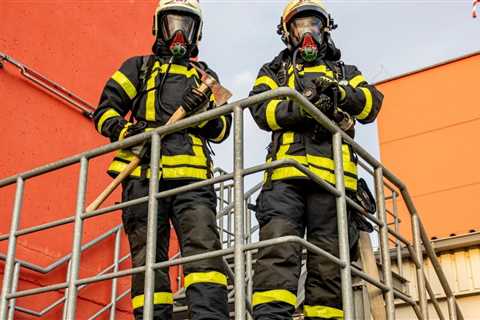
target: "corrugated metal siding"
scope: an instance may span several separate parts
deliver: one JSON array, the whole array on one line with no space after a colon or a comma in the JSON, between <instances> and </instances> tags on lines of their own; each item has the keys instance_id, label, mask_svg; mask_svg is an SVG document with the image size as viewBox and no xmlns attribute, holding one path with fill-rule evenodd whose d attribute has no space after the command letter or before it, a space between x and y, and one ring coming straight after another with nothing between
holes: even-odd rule
<instances>
[{"instance_id":1,"label":"corrugated metal siding","mask_svg":"<svg viewBox=\"0 0 480 320\"><path fill-rule=\"evenodd\" d=\"M442 253L439 256L439 260L449 282L451 287L455 294L464 294L480 292L480 247L474 247ZM412 298L417 298L417 289L415 265L411 261L405 260L404 265L404 277L409 281L408 288ZM426 260L424 264L426 274L435 294L440 297L444 296L443 290L437 277L430 261Z\"/></svg>"}]
</instances>

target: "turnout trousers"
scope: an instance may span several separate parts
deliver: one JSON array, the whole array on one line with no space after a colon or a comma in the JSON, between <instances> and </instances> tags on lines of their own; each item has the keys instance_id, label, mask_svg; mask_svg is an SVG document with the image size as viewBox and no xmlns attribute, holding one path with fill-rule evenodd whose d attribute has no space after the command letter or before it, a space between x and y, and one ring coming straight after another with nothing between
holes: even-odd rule
<instances>
[{"instance_id":1,"label":"turnout trousers","mask_svg":"<svg viewBox=\"0 0 480 320\"><path fill-rule=\"evenodd\" d=\"M271 187L263 189L257 200L257 216L260 226L260 240L266 240L279 237L293 235L303 238L306 230L307 240L313 244L338 257L338 248L339 244L337 227L336 198L313 182L301 179L296 180L283 180L271 182ZM301 272L302 248L299 244L288 243L259 249L254 272L254 292L252 304L254 308L254 319L259 320L276 320L291 319L296 307L298 282ZM339 266L322 256L308 252L306 261L307 275L305 286L305 299L303 312L306 319L343 319L340 270ZM354 225L350 224L351 256L356 260L357 252L358 234Z\"/></svg>"},{"instance_id":2,"label":"turnout trousers","mask_svg":"<svg viewBox=\"0 0 480 320\"><path fill-rule=\"evenodd\" d=\"M156 258L156 262L168 261L168 251L171 221L179 239L182 256L189 256L209 251L221 249L219 235L216 226L216 196L212 185L164 198L158 199L158 214ZM186 289L187 303L189 307L190 318L195 320L212 319L228 319L227 298L227 280L222 257L184 264L184 281ZM127 234L130 246L133 267L145 266L147 229L148 202L123 209L122 217L125 230ZM171 291L168 269L155 270L154 320L167 320L172 318L173 308L173 297ZM136 320L143 320L144 292L144 272L132 275L132 306ZM129 179L123 183L123 202L147 196L149 189L149 181L145 179ZM182 181L160 180L160 192L189 184L193 181Z\"/></svg>"}]
</instances>

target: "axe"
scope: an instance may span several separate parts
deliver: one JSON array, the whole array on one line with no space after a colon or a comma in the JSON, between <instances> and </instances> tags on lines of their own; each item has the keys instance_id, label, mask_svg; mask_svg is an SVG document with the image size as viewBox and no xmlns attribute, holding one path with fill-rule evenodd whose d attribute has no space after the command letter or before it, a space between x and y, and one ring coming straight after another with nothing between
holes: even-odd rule
<instances>
[{"instance_id":1,"label":"axe","mask_svg":"<svg viewBox=\"0 0 480 320\"><path fill-rule=\"evenodd\" d=\"M138 154L134 153L134 157L125 169L121 172L118 175L86 209L86 213L96 210L118 186L126 178L137 168L141 160L147 149L144 145ZM219 106L225 104L232 95L230 91L219 84L215 78L193 64L191 65L200 73L201 77L199 87L195 89L205 94L210 90L214 96L216 101L216 105ZM179 106L175 113L170 118L166 124L167 125L173 124L182 119L186 116L186 112L183 106Z\"/></svg>"}]
</instances>

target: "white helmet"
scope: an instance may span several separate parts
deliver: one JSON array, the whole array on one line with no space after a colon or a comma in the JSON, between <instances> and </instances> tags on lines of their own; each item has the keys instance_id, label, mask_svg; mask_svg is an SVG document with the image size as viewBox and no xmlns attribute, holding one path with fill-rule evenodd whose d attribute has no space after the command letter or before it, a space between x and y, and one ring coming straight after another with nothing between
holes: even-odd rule
<instances>
[{"instance_id":1,"label":"white helmet","mask_svg":"<svg viewBox=\"0 0 480 320\"><path fill-rule=\"evenodd\" d=\"M201 39L203 23L201 7L198 0L160 0L154 15L153 35L167 41L171 39L178 30L183 31L184 35L191 44L196 44Z\"/></svg>"}]
</instances>

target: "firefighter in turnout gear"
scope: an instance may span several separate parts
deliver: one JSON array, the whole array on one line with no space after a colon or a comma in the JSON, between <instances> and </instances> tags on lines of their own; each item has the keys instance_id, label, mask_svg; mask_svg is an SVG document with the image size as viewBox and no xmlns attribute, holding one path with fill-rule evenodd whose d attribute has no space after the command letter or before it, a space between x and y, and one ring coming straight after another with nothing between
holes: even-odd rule
<instances>
[{"instance_id":1,"label":"firefighter in turnout gear","mask_svg":"<svg viewBox=\"0 0 480 320\"><path fill-rule=\"evenodd\" d=\"M103 135L115 141L164 125L179 106L183 106L189 115L215 106L215 97L211 93L205 94L195 89L199 86L201 75L197 67L216 78L216 74L203 62L195 62L202 31L202 13L197 0L161 0L155 13L153 31L156 38L153 48L153 55L134 57L126 60L107 82L94 117L96 129ZM221 248L216 222L216 195L211 185L158 200L158 218L156 262L167 261L170 232L170 220L177 233L183 257ZM228 115L202 123L195 127L171 134L162 138L160 160L160 192L212 177L212 162L209 142L220 143L229 136L232 117ZM228 319L227 300L227 279L222 257L190 263L184 266L184 281L191 319ZM147 226L147 202L123 209L122 218L130 245L133 267L145 265ZM173 297L171 292L168 270L162 269L155 273L154 319L172 319ZM148 195L150 173L148 151L140 164L123 184L122 200L128 201ZM144 273L137 273L132 276L132 306L136 320L143 319L144 293ZM110 175L115 176L125 168L133 157L132 149L119 151L108 169ZM131 115L129 122L125 118L130 111Z\"/></svg>"},{"instance_id":2,"label":"firefighter in turnout gear","mask_svg":"<svg viewBox=\"0 0 480 320\"><path fill-rule=\"evenodd\" d=\"M285 86L298 90L315 106L353 137L355 122L369 123L374 121L381 107L383 95L368 83L357 68L340 62L340 52L333 43L330 33L336 26L320 0L292 0L285 9L278 30L287 48L274 59L262 67L250 95ZM325 191L294 167L281 167L267 172L263 189L257 200L257 216L260 226L260 241L288 235L303 237L306 231L308 241L334 255L338 256L338 234L335 196ZM334 164L332 150L332 135L318 124L294 102L286 98L266 101L250 108L251 114L260 128L272 132L272 141L268 148L267 162L284 159L293 159L308 168L311 172L335 186ZM301 271L302 248L297 244L283 244L260 249L255 267L253 304L255 320L278 319L291 319L296 307L298 281ZM343 319L341 292L340 270L338 266L320 255L307 253L307 274L303 312L306 319ZM343 162L347 192L355 192L357 187L357 160L349 145L343 144ZM354 220L350 219L349 228L352 255L355 259L358 239L358 230Z\"/></svg>"}]
</instances>

